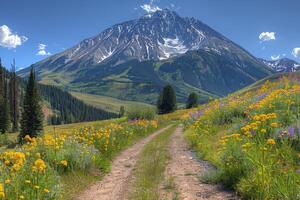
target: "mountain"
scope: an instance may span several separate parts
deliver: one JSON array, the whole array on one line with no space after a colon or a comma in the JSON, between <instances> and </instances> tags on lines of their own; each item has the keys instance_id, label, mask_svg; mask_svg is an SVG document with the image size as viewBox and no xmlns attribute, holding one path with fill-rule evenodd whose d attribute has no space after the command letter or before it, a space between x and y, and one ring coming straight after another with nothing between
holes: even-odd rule
<instances>
[{"instance_id":1,"label":"mountain","mask_svg":"<svg viewBox=\"0 0 300 200\"><path fill-rule=\"evenodd\" d=\"M199 93L203 102L212 97L222 96L241 88L271 74L273 70L269 69L262 61L257 59L244 49L200 21L193 18L184 18L172 11L166 9L145 15L140 18L115 25L105 30L98 35L82 41L73 47L34 64L41 83L59 85L72 90L110 96L124 99L145 101L154 103L158 93L165 84L172 83L181 101L185 100L188 93L194 91ZM19 72L23 77L28 73L28 68Z\"/></svg>"},{"instance_id":2,"label":"mountain","mask_svg":"<svg viewBox=\"0 0 300 200\"><path fill-rule=\"evenodd\" d=\"M262 62L263 62L273 70L277 72L294 72L300 70L300 64L293 60L287 58L283 58L281 59L270 61L262 59L261 58Z\"/></svg>"}]
</instances>

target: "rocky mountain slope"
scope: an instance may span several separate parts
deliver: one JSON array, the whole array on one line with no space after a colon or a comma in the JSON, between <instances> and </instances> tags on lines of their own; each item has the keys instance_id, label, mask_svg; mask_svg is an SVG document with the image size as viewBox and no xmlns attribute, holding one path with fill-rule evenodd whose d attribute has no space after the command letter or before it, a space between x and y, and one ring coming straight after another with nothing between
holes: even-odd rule
<instances>
[{"instance_id":1,"label":"rocky mountain slope","mask_svg":"<svg viewBox=\"0 0 300 200\"><path fill-rule=\"evenodd\" d=\"M273 70L277 72L294 72L300 70L300 64L293 60L286 58L276 60L272 61L263 60L262 58L262 62L263 62Z\"/></svg>"},{"instance_id":2,"label":"rocky mountain slope","mask_svg":"<svg viewBox=\"0 0 300 200\"><path fill-rule=\"evenodd\" d=\"M198 92L204 101L211 97L226 95L272 73L273 70L268 68L262 61L256 58L244 49L200 21L193 18L185 18L172 11L166 9L145 15L140 18L115 25L105 30L98 35L85 40L71 48L47 58L33 65L42 83L59 85L72 90L116 97L123 99L138 100L155 103L157 94L165 84L171 83L175 86L180 100L184 100L189 92L194 91ZM21 75L25 76L29 69L20 71Z\"/></svg>"}]
</instances>

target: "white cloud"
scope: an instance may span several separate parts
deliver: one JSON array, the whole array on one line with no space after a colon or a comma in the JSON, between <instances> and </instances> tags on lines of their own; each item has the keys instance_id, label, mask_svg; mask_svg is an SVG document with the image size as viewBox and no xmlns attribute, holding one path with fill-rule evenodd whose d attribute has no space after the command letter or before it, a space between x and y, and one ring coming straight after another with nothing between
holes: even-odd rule
<instances>
[{"instance_id":1,"label":"white cloud","mask_svg":"<svg viewBox=\"0 0 300 200\"><path fill-rule=\"evenodd\" d=\"M299 48L294 48L292 52L292 55L297 58L300 58L300 48L298 47Z\"/></svg>"},{"instance_id":2,"label":"white cloud","mask_svg":"<svg viewBox=\"0 0 300 200\"><path fill-rule=\"evenodd\" d=\"M271 58L273 60L277 60L282 56L280 55L272 55Z\"/></svg>"},{"instance_id":3,"label":"white cloud","mask_svg":"<svg viewBox=\"0 0 300 200\"><path fill-rule=\"evenodd\" d=\"M21 45L28 40L28 38L24 36L20 36L16 34L13 34L10 29L7 25L4 25L0 26L0 45L1 47L10 48L16 48L16 47Z\"/></svg>"},{"instance_id":4,"label":"white cloud","mask_svg":"<svg viewBox=\"0 0 300 200\"><path fill-rule=\"evenodd\" d=\"M154 5L155 1L154 0L150 0L150 3L148 4L144 4L140 6L142 9L148 13L151 13L162 10L161 8L156 5Z\"/></svg>"},{"instance_id":5,"label":"white cloud","mask_svg":"<svg viewBox=\"0 0 300 200\"><path fill-rule=\"evenodd\" d=\"M51 55L51 53L46 51L46 47L47 45L41 43L41 44L38 45L38 51L36 55L43 56Z\"/></svg>"},{"instance_id":6,"label":"white cloud","mask_svg":"<svg viewBox=\"0 0 300 200\"><path fill-rule=\"evenodd\" d=\"M259 35L259 39L262 41L266 41L275 40L276 39L275 34L277 33L273 32L263 32Z\"/></svg>"}]
</instances>

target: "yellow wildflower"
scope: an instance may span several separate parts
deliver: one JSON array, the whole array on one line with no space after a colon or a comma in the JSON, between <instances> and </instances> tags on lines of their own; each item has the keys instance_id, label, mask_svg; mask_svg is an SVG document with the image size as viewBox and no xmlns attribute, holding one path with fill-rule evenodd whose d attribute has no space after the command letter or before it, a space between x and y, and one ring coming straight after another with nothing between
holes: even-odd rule
<instances>
[{"instance_id":1,"label":"yellow wildflower","mask_svg":"<svg viewBox=\"0 0 300 200\"><path fill-rule=\"evenodd\" d=\"M274 145L276 144L275 140L273 139L268 139L267 142L267 144Z\"/></svg>"},{"instance_id":2,"label":"yellow wildflower","mask_svg":"<svg viewBox=\"0 0 300 200\"><path fill-rule=\"evenodd\" d=\"M271 122L271 127L278 127L278 123L274 122L272 124Z\"/></svg>"},{"instance_id":3,"label":"yellow wildflower","mask_svg":"<svg viewBox=\"0 0 300 200\"><path fill-rule=\"evenodd\" d=\"M0 198L4 198L5 196L4 189L4 185L0 183Z\"/></svg>"},{"instance_id":4,"label":"yellow wildflower","mask_svg":"<svg viewBox=\"0 0 300 200\"><path fill-rule=\"evenodd\" d=\"M63 160L59 162L64 166L67 167L68 163L66 160Z\"/></svg>"},{"instance_id":5,"label":"yellow wildflower","mask_svg":"<svg viewBox=\"0 0 300 200\"><path fill-rule=\"evenodd\" d=\"M44 172L46 168L46 166L45 162L41 159L37 159L34 164L33 169L33 171L37 171L36 170L40 172Z\"/></svg>"}]
</instances>

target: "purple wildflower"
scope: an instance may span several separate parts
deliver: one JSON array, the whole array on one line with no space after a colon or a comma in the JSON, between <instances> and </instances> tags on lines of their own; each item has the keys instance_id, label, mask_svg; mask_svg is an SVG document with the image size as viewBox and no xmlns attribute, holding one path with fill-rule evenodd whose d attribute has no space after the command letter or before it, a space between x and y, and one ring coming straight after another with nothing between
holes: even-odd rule
<instances>
[{"instance_id":1,"label":"purple wildflower","mask_svg":"<svg viewBox=\"0 0 300 200\"><path fill-rule=\"evenodd\" d=\"M294 127L289 127L288 129L288 133L290 137L294 137L295 129Z\"/></svg>"},{"instance_id":2,"label":"purple wildflower","mask_svg":"<svg viewBox=\"0 0 300 200\"><path fill-rule=\"evenodd\" d=\"M282 136L283 138L284 134L283 130L279 130L278 134L281 138Z\"/></svg>"}]
</instances>

